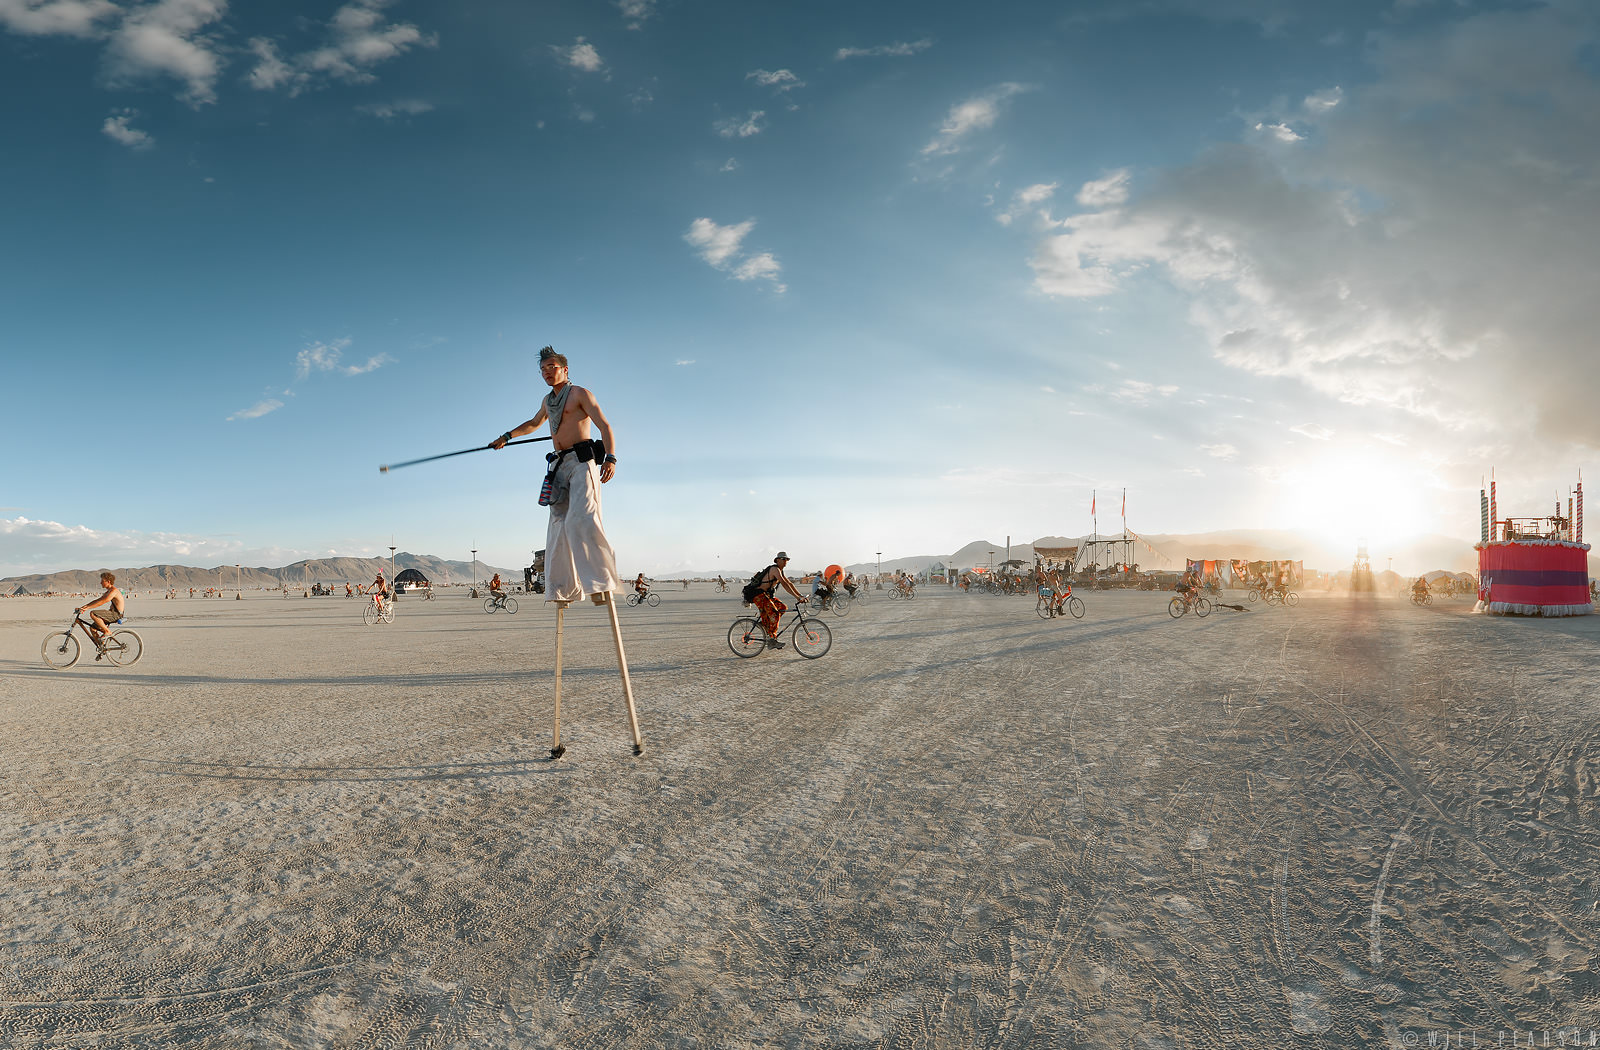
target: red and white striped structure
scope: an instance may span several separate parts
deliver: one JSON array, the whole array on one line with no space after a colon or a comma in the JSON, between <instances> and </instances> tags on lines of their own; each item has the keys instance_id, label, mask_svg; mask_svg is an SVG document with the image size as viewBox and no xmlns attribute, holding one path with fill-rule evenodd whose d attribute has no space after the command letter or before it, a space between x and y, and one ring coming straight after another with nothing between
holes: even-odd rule
<instances>
[{"instance_id":1,"label":"red and white striped structure","mask_svg":"<svg viewBox=\"0 0 1600 1050\"><path fill-rule=\"evenodd\" d=\"M1590 546L1583 542L1581 477L1565 518L1557 501L1555 514L1548 518L1498 520L1493 480L1489 493L1490 517L1488 535L1477 546L1479 557L1479 611L1503 615L1560 616L1588 615L1594 611L1589 584L1588 557Z\"/></svg>"}]
</instances>

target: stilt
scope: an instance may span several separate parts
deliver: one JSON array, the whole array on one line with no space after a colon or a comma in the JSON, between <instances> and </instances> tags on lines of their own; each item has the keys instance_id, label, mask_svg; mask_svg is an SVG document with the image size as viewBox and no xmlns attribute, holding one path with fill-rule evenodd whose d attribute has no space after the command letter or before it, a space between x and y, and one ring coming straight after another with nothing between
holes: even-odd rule
<instances>
[{"instance_id":1,"label":"stilt","mask_svg":"<svg viewBox=\"0 0 1600 1050\"><path fill-rule=\"evenodd\" d=\"M620 631L620 626L615 606L614 594L608 595L606 600L614 642L616 647L625 700L634 744L634 755L642 755L642 740L631 685L631 680Z\"/></svg>"},{"instance_id":2,"label":"stilt","mask_svg":"<svg viewBox=\"0 0 1600 1050\"><path fill-rule=\"evenodd\" d=\"M566 602L556 602L555 666L554 691L554 720L553 745L550 754L552 760L560 759L566 750L560 740L560 727L563 631Z\"/></svg>"}]
</instances>

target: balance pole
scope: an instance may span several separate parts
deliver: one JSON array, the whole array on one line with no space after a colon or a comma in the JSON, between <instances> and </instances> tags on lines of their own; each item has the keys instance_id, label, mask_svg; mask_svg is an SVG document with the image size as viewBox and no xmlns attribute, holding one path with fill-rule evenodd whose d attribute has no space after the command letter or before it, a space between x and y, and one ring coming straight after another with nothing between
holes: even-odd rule
<instances>
[{"instance_id":1,"label":"balance pole","mask_svg":"<svg viewBox=\"0 0 1600 1050\"><path fill-rule=\"evenodd\" d=\"M560 759L566 750L560 741L560 726L561 692L564 613L568 602L556 602L555 662L554 667L554 718L553 745L550 754L552 760Z\"/></svg>"},{"instance_id":2,"label":"balance pole","mask_svg":"<svg viewBox=\"0 0 1600 1050\"><path fill-rule=\"evenodd\" d=\"M608 609L613 637L616 648L625 699L634 743L633 750L634 755L642 755L643 745L631 685L631 680L620 631L620 626L615 605L615 593L609 593L606 597L606 604Z\"/></svg>"}]
</instances>

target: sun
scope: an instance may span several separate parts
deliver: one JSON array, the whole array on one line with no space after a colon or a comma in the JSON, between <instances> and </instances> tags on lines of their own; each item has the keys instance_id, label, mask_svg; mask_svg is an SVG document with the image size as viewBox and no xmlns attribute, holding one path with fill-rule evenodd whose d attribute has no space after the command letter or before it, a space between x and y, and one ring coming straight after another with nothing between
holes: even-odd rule
<instances>
[{"instance_id":1,"label":"sun","mask_svg":"<svg viewBox=\"0 0 1600 1050\"><path fill-rule=\"evenodd\" d=\"M1402 458L1403 450L1396 449L1393 456L1371 449L1348 451L1330 450L1281 472L1275 492L1281 501L1278 516L1283 525L1352 549L1362 539L1381 545L1428 533L1437 516L1437 490L1426 470Z\"/></svg>"}]
</instances>

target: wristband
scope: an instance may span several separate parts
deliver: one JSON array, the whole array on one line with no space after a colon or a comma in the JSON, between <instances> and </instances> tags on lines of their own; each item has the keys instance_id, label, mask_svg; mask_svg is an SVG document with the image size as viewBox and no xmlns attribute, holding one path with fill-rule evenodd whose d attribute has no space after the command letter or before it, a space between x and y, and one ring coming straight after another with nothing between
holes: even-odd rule
<instances>
[{"instance_id":1,"label":"wristband","mask_svg":"<svg viewBox=\"0 0 1600 1050\"><path fill-rule=\"evenodd\" d=\"M603 463L616 464L618 461L616 456L612 454L606 454L603 458Z\"/></svg>"},{"instance_id":2,"label":"wristband","mask_svg":"<svg viewBox=\"0 0 1600 1050\"><path fill-rule=\"evenodd\" d=\"M506 432L501 436L501 440L508 443L512 440L512 436L510 432Z\"/></svg>"}]
</instances>

